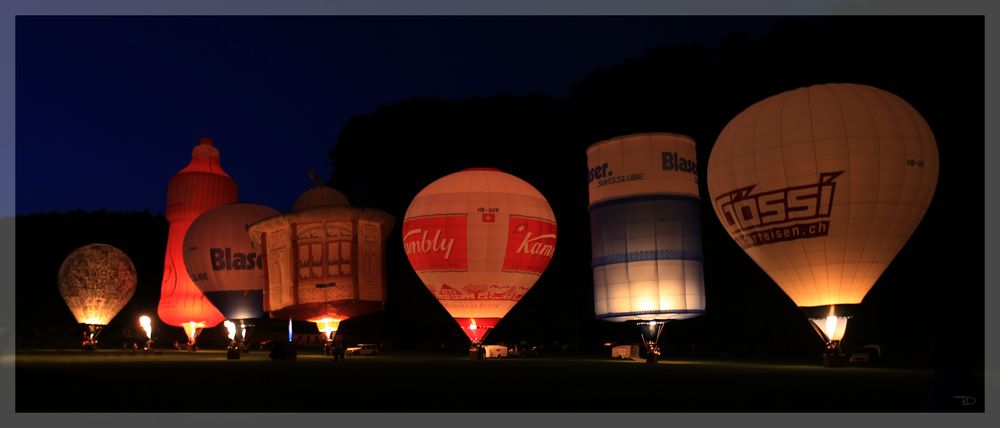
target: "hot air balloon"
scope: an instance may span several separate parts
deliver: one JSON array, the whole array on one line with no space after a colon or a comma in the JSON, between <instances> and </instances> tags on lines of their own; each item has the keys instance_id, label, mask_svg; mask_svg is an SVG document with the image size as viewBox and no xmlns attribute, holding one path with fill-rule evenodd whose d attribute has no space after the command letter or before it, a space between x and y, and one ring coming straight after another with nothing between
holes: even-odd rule
<instances>
[{"instance_id":1,"label":"hot air balloon","mask_svg":"<svg viewBox=\"0 0 1000 428\"><path fill-rule=\"evenodd\" d=\"M252 224L248 231L256 247L264 250L265 256L264 308L274 318L314 322L331 342L342 321L351 318L381 311L386 298L385 243L394 221L392 215L376 209L351 207L346 197L334 189L324 185L314 177L318 185L301 195L295 202L293 212L272 217ZM289 341L291 337L291 322L289 328Z\"/></svg>"},{"instance_id":2,"label":"hot air balloon","mask_svg":"<svg viewBox=\"0 0 1000 428\"><path fill-rule=\"evenodd\" d=\"M218 308L225 318L233 321L230 348L245 349L243 344L246 339L243 333L246 329L248 320L263 317L265 313L263 307L264 270L263 251L252 242L248 233L250 225L267 218L279 215L278 211L266 206L253 204L229 204L210 209L201 215L191 224L184 239L183 252L184 262L190 278L213 305Z\"/></svg>"},{"instance_id":3,"label":"hot air balloon","mask_svg":"<svg viewBox=\"0 0 1000 428\"><path fill-rule=\"evenodd\" d=\"M183 241L189 227L196 218L206 211L217 206L236 202L238 190L236 184L221 168L218 151L210 138L201 138L200 143L193 149L191 162L168 182L166 218L170 224L158 313L161 320L168 325L183 327L188 338L188 348L194 351L196 340L202 329L216 326L225 319L190 279L184 263L183 250Z\"/></svg>"},{"instance_id":4,"label":"hot air balloon","mask_svg":"<svg viewBox=\"0 0 1000 428\"><path fill-rule=\"evenodd\" d=\"M658 339L666 322L691 318L703 314L705 310L699 205L698 172L694 140L686 136L666 133L647 133L619 137L597 143L588 148L589 186L595 305L595 315L599 319L617 322L637 322L649 354L647 361L655 362L659 353Z\"/></svg>"},{"instance_id":5,"label":"hot air balloon","mask_svg":"<svg viewBox=\"0 0 1000 428\"><path fill-rule=\"evenodd\" d=\"M939 168L935 139L927 123L914 108L898 96L870 86L854 84L822 84L784 92L754 104L732 119L720 134L709 159L708 185L716 215L730 235L803 311L828 346L828 355L837 355L853 305L859 304L920 222L934 194Z\"/></svg>"},{"instance_id":6,"label":"hot air balloon","mask_svg":"<svg viewBox=\"0 0 1000 428\"><path fill-rule=\"evenodd\" d=\"M134 294L137 278L135 267L129 257L119 249L107 244L91 244L76 249L67 256L60 267L58 274L58 285L60 294L78 322L87 326L87 333L82 345L84 350L92 350L97 344L96 338L102 330L128 302Z\"/></svg>"},{"instance_id":7,"label":"hot air balloon","mask_svg":"<svg viewBox=\"0 0 1000 428\"><path fill-rule=\"evenodd\" d=\"M424 284L460 326L472 343L472 351L477 351L487 334L530 289L542 274L552 258L555 249L557 228L554 215L544 196L530 184L514 176L492 168L473 168L460 171L436 180L418 193L406 211L402 233L404 250L412 266Z\"/></svg>"}]
</instances>

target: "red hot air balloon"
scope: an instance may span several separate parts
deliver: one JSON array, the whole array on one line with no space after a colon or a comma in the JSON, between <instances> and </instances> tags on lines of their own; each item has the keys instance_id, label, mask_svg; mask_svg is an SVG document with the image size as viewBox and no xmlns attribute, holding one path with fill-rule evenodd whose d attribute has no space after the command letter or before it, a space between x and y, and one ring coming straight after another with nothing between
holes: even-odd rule
<instances>
[{"instance_id":1,"label":"red hot air balloon","mask_svg":"<svg viewBox=\"0 0 1000 428\"><path fill-rule=\"evenodd\" d=\"M199 145L193 149L191 162L168 182L166 217L170 225L158 314L161 320L168 325L183 327L188 337L189 349L193 349L196 339L202 329L216 326L225 318L212 304L191 280L184 262L183 251L183 240L192 222L206 211L217 206L236 202L238 190L236 183L222 170L219 160L219 152L213 145L212 138L202 138Z\"/></svg>"},{"instance_id":2,"label":"red hot air balloon","mask_svg":"<svg viewBox=\"0 0 1000 428\"><path fill-rule=\"evenodd\" d=\"M490 168L473 168L451 174L435 181L418 193L406 211L402 232L404 249L412 266L425 285L457 322L477 349L488 333L531 288L551 261L556 245L556 223L554 215L544 196L530 184L512 175Z\"/></svg>"}]
</instances>

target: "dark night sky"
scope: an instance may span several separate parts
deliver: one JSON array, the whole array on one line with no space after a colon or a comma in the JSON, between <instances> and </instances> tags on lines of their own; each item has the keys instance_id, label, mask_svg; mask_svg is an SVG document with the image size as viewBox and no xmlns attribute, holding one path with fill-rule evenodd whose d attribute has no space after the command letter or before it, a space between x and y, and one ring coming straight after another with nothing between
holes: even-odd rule
<instances>
[{"instance_id":1,"label":"dark night sky","mask_svg":"<svg viewBox=\"0 0 1000 428\"><path fill-rule=\"evenodd\" d=\"M70 210L163 211L167 180L187 163L200 135L213 136L221 153L223 167L240 186L240 200L289 210L295 197L311 186L306 171L313 168L326 178L332 172L327 156L348 118L412 96L434 96L452 100L498 93L542 92L564 97L572 83L593 71L641 55L657 45L692 42L715 45L733 30L762 34L775 18L702 17L617 18L383 17L20 17L16 21L16 214Z\"/></svg>"}]
</instances>

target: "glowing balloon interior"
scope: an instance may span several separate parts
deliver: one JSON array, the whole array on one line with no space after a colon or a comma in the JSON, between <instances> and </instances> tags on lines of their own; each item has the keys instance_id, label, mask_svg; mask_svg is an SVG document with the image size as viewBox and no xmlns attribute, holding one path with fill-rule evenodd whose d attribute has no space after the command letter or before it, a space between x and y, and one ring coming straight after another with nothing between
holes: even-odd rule
<instances>
[{"instance_id":1,"label":"glowing balloon interior","mask_svg":"<svg viewBox=\"0 0 1000 428\"><path fill-rule=\"evenodd\" d=\"M267 218L279 215L278 211L262 205L250 204L229 204L210 209L201 215L192 223L185 236L183 248L184 263L189 276L198 288L227 319L249 319L264 317L263 301L264 273L263 250L252 242L248 233L250 225Z\"/></svg>"},{"instance_id":2,"label":"glowing balloon interior","mask_svg":"<svg viewBox=\"0 0 1000 428\"><path fill-rule=\"evenodd\" d=\"M402 234L404 251L417 274L428 289L456 321L474 344L482 341L488 333L536 282L552 259L556 243L556 221L549 204L539 191L523 180L495 169L478 168L464 170L438 179L419 192L408 207L404 220Z\"/></svg>"},{"instance_id":3,"label":"glowing balloon interior","mask_svg":"<svg viewBox=\"0 0 1000 428\"><path fill-rule=\"evenodd\" d=\"M214 147L211 139L203 138L198 146L193 149L191 162L168 182L166 217L170 225L158 313L161 320L166 324L185 327L191 346L202 328L217 326L224 318L191 280L184 262L183 241L189 227L196 218L208 210L217 206L236 202L238 189L234 181L223 171L219 162L219 151Z\"/></svg>"},{"instance_id":4,"label":"glowing balloon interior","mask_svg":"<svg viewBox=\"0 0 1000 428\"><path fill-rule=\"evenodd\" d=\"M78 322L88 326L89 335L87 340L94 343L85 343L83 347L96 343L96 337L103 326L107 325L134 295L137 279L135 267L129 257L119 249L105 244L91 244L76 249L68 255L61 265L58 274L58 286L60 294Z\"/></svg>"},{"instance_id":5,"label":"glowing balloon interior","mask_svg":"<svg viewBox=\"0 0 1000 428\"><path fill-rule=\"evenodd\" d=\"M341 320L337 320L330 318L324 318L319 320L315 321L317 325L318 330L323 333L328 340L332 340L334 334L338 331Z\"/></svg>"},{"instance_id":6,"label":"glowing balloon interior","mask_svg":"<svg viewBox=\"0 0 1000 428\"><path fill-rule=\"evenodd\" d=\"M934 194L939 168L936 142L929 126L915 109L898 96L873 87L854 84L823 84L787 91L754 104L732 119L720 134L709 159L707 183L717 217L735 241L778 284L796 305L805 309L832 310L838 315L842 304L859 304L920 222ZM828 338L840 337L847 318L829 324L826 317L817 317Z\"/></svg>"},{"instance_id":7,"label":"glowing balloon interior","mask_svg":"<svg viewBox=\"0 0 1000 428\"><path fill-rule=\"evenodd\" d=\"M703 314L705 309L696 153L694 141L685 136L663 133L629 135L597 143L588 148L589 185L595 313L597 318L612 321L663 321L685 319Z\"/></svg>"}]
</instances>

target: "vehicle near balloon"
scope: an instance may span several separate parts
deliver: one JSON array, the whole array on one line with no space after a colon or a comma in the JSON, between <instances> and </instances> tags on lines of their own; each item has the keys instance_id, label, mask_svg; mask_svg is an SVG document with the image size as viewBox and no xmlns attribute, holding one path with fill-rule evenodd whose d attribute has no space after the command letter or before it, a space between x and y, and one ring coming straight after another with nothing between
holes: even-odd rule
<instances>
[{"instance_id":1,"label":"vehicle near balloon","mask_svg":"<svg viewBox=\"0 0 1000 428\"><path fill-rule=\"evenodd\" d=\"M341 322L349 318L376 313L383 308L386 297L386 251L385 244L394 222L393 216L377 209L352 207L346 197L334 189L317 182L317 187L306 191L295 202L293 212L272 217L252 224L249 229L249 234L256 247L264 250L264 309L274 318L313 322L329 341L333 340Z\"/></svg>"},{"instance_id":2,"label":"vehicle near balloon","mask_svg":"<svg viewBox=\"0 0 1000 428\"><path fill-rule=\"evenodd\" d=\"M557 231L555 216L543 195L524 180L493 168L469 168L443 177L429 184L414 197L405 214L402 231L403 248L413 269L427 288L455 320L471 342L470 355L478 355L480 346L487 335L508 312L533 286L548 266L555 251Z\"/></svg>"},{"instance_id":3,"label":"vehicle near balloon","mask_svg":"<svg viewBox=\"0 0 1000 428\"><path fill-rule=\"evenodd\" d=\"M210 302L223 314L232 349L245 350L246 330L253 325L251 320L266 316L263 301L264 277L264 252L249 238L248 229L254 223L280 214L277 210L263 205L238 203L218 206L203 213L190 225L183 242L183 258L189 277Z\"/></svg>"},{"instance_id":4,"label":"vehicle near balloon","mask_svg":"<svg viewBox=\"0 0 1000 428\"><path fill-rule=\"evenodd\" d=\"M196 341L202 329L217 326L224 318L192 281L185 265L183 251L184 239L190 226L201 214L214 207L237 202L238 186L221 167L219 153L211 138L203 137L193 151L190 163L169 180L167 194L166 218L170 225L164 267L164 273L158 310L159 318L166 324L183 328L187 336L187 348L192 351L196 349Z\"/></svg>"},{"instance_id":5,"label":"vehicle near balloon","mask_svg":"<svg viewBox=\"0 0 1000 428\"><path fill-rule=\"evenodd\" d=\"M355 356L372 356L378 354L378 346L375 344L358 344L357 346L346 348L346 355Z\"/></svg>"},{"instance_id":6,"label":"vehicle near balloon","mask_svg":"<svg viewBox=\"0 0 1000 428\"><path fill-rule=\"evenodd\" d=\"M717 217L732 238L765 271L803 312L827 346L826 362L845 356L839 348L853 309L859 304L917 227L934 195L939 169L937 146L930 127L917 111L902 98L881 89L859 84L822 84L785 91L754 104L733 118L721 132L709 158L707 183Z\"/></svg>"},{"instance_id":7,"label":"vehicle near balloon","mask_svg":"<svg viewBox=\"0 0 1000 428\"><path fill-rule=\"evenodd\" d=\"M646 347L649 362L655 362L660 352L658 342L666 322L692 318L705 313L706 302L703 279L698 171L694 140L686 136L667 133L645 133L622 136L596 143L587 149L593 273L595 314L598 319L616 322L636 322Z\"/></svg>"},{"instance_id":8,"label":"vehicle near balloon","mask_svg":"<svg viewBox=\"0 0 1000 428\"><path fill-rule=\"evenodd\" d=\"M509 357L508 347L504 345L484 345L484 358L505 358Z\"/></svg>"},{"instance_id":9,"label":"vehicle near balloon","mask_svg":"<svg viewBox=\"0 0 1000 428\"><path fill-rule=\"evenodd\" d=\"M625 359L632 360L641 358L640 350L638 345L619 345L612 348L611 357L615 359Z\"/></svg>"},{"instance_id":10,"label":"vehicle near balloon","mask_svg":"<svg viewBox=\"0 0 1000 428\"><path fill-rule=\"evenodd\" d=\"M58 287L60 294L78 322L86 326L82 346L83 350L92 350L97 347L98 342L97 337L103 329L128 302L134 296L137 279L136 269L130 258L119 249L107 244L95 243L75 249L63 260L58 273Z\"/></svg>"}]
</instances>

